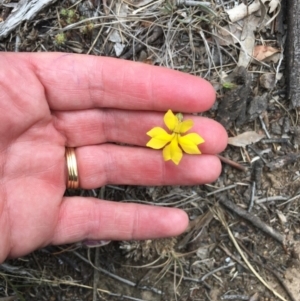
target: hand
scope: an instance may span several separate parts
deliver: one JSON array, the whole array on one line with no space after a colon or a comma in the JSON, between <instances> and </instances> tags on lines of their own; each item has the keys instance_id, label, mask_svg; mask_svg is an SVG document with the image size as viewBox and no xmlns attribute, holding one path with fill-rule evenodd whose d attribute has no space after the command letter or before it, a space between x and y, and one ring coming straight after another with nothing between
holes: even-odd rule
<instances>
[{"instance_id":1,"label":"hand","mask_svg":"<svg viewBox=\"0 0 300 301\"><path fill-rule=\"evenodd\" d=\"M210 84L199 78L163 68L108 58L57 53L33 54L2 53L0 59L0 198L0 263L8 257L17 257L49 244L63 244L89 239L110 239L115 240L142 239L178 235L186 229L188 222L187 214L178 209L112 202L89 198L63 196L66 188L65 146L76 147L80 187L88 189L110 184L155 185L170 185L175 184L190 185L211 182L219 176L221 165L215 154L223 150L227 142L226 131L216 122L206 118L191 116L195 123L192 132L198 132L206 141L200 146L203 156L185 155L178 166L169 161L164 162L161 151L145 148L148 138L145 133L154 126L163 126L163 115L169 109L178 112L200 112L208 109L215 101L215 94ZM110 142L115 142L132 146L117 145Z\"/></svg>"}]
</instances>

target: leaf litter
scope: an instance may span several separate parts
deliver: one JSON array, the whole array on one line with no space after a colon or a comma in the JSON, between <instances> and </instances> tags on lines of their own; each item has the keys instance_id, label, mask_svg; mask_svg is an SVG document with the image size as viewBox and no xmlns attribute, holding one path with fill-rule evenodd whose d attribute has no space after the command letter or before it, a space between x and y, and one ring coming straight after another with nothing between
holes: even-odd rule
<instances>
[{"instance_id":1,"label":"leaf litter","mask_svg":"<svg viewBox=\"0 0 300 301\"><path fill-rule=\"evenodd\" d=\"M239 147L245 147L249 145L253 144L259 141L266 136L263 134L256 133L255 131L248 131L236 136L228 138L228 144Z\"/></svg>"},{"instance_id":2,"label":"leaf litter","mask_svg":"<svg viewBox=\"0 0 300 301\"><path fill-rule=\"evenodd\" d=\"M182 236L170 239L121 242L111 242L100 248L88 248L82 244L44 248L20 259L10 260L0 267L0 298L17 297L21 300L224 300L284 300L298 300L299 278L296 273L299 263L300 220L299 209L299 175L298 151L300 139L297 110L293 109L285 94L284 57L282 52L285 32L284 13L280 0L229 1L225 0L200 1L188 0L121 1L117 0L44 1L38 10L38 1L0 1L0 51L58 51L117 57L163 66L205 78L213 84L217 93L217 102L211 110L203 115L219 120L225 125L231 138L237 147L228 147L224 153L222 174L215 183L188 187L141 187L108 185L97 189L77 192L82 195L118 201L177 207L185 210L190 218L190 226ZM35 15L20 14L29 2ZM215 213L216 209L222 212L222 223ZM246 267L252 265L254 273ZM71 190L66 195L74 195Z\"/></svg>"}]
</instances>

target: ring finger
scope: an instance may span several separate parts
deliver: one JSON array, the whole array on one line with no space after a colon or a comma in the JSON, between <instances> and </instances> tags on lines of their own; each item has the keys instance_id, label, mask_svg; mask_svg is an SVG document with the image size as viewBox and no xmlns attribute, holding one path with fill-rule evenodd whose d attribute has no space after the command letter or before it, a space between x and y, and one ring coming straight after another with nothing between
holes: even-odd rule
<instances>
[{"instance_id":1,"label":"ring finger","mask_svg":"<svg viewBox=\"0 0 300 301\"><path fill-rule=\"evenodd\" d=\"M149 185L191 185L207 183L213 181L219 176L221 169L221 165L219 159L213 155L202 155L198 156L184 155L182 161L177 167L172 161L164 162L161 151L152 150L140 147L134 147L120 146L112 144L104 144L100 145L79 147L75 150L77 159L80 187L87 189L99 187L108 184Z\"/></svg>"}]
</instances>

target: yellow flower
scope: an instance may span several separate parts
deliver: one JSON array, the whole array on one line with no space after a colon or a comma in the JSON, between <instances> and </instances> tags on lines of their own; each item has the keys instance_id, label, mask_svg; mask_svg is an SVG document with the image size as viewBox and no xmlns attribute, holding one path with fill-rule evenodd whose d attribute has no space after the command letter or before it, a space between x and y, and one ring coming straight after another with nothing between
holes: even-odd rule
<instances>
[{"instance_id":1,"label":"yellow flower","mask_svg":"<svg viewBox=\"0 0 300 301\"><path fill-rule=\"evenodd\" d=\"M196 133L192 133L182 136L182 135L192 128L193 124L193 120L188 120L182 121L183 117L181 113L174 115L172 111L168 110L164 117L164 122L169 130L171 131L171 134L167 133L163 128L159 127L155 127L146 133L151 137L150 141L145 145L154 149L159 149L163 148L163 156L165 161L172 160L177 166L181 160L183 155L182 150L189 154L201 154L201 151L199 150L197 145L203 143L204 139Z\"/></svg>"}]
</instances>

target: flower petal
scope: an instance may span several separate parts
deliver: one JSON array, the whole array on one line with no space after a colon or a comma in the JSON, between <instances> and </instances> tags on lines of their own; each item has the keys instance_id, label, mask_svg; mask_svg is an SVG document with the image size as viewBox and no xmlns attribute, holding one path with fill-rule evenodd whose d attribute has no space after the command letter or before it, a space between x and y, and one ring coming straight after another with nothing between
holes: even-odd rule
<instances>
[{"instance_id":1,"label":"flower petal","mask_svg":"<svg viewBox=\"0 0 300 301\"><path fill-rule=\"evenodd\" d=\"M184 136L180 136L180 138L186 138L191 141L195 144L197 145L200 144L204 143L205 141L199 134L195 133L192 133L188 134Z\"/></svg>"},{"instance_id":2,"label":"flower petal","mask_svg":"<svg viewBox=\"0 0 300 301\"><path fill-rule=\"evenodd\" d=\"M191 129L194 124L193 120L186 120L182 122L179 125L179 133L183 134L184 133L188 131L190 129Z\"/></svg>"},{"instance_id":3,"label":"flower petal","mask_svg":"<svg viewBox=\"0 0 300 301\"><path fill-rule=\"evenodd\" d=\"M201 154L201 151L199 150L197 145L203 143L204 141L204 139L202 137L195 133L190 133L192 134L186 134L188 135L178 137L178 140L179 144L186 153L191 154Z\"/></svg>"},{"instance_id":4,"label":"flower petal","mask_svg":"<svg viewBox=\"0 0 300 301\"><path fill-rule=\"evenodd\" d=\"M172 131L175 129L179 122L178 117L177 119L177 115L176 117L171 110L168 110L166 114L164 116L164 121L169 130Z\"/></svg>"},{"instance_id":5,"label":"flower petal","mask_svg":"<svg viewBox=\"0 0 300 301\"><path fill-rule=\"evenodd\" d=\"M171 151L170 144L169 144L165 146L163 150L163 157L165 161L171 160Z\"/></svg>"},{"instance_id":6,"label":"flower petal","mask_svg":"<svg viewBox=\"0 0 300 301\"><path fill-rule=\"evenodd\" d=\"M166 137L167 140L167 137L172 136L166 132L163 128L159 127L155 127L153 128L149 131L146 134L151 137L153 138L156 137L154 138L161 137Z\"/></svg>"},{"instance_id":7,"label":"flower petal","mask_svg":"<svg viewBox=\"0 0 300 301\"><path fill-rule=\"evenodd\" d=\"M178 141L175 136L172 140L170 144L171 152L171 159L177 166L181 160L183 155L182 151L178 145Z\"/></svg>"},{"instance_id":8,"label":"flower petal","mask_svg":"<svg viewBox=\"0 0 300 301\"><path fill-rule=\"evenodd\" d=\"M182 151L178 145L177 137L176 136L172 139L171 143L166 146L163 150L163 156L165 161L172 160L177 166L181 160L183 155L182 152Z\"/></svg>"},{"instance_id":9,"label":"flower petal","mask_svg":"<svg viewBox=\"0 0 300 301\"><path fill-rule=\"evenodd\" d=\"M146 145L148 147L155 149L160 149L164 147L169 141L160 140L156 138L152 138Z\"/></svg>"},{"instance_id":10,"label":"flower petal","mask_svg":"<svg viewBox=\"0 0 300 301\"><path fill-rule=\"evenodd\" d=\"M163 128L157 127L152 128L147 134L148 135L153 138L145 145L148 147L150 147L154 149L160 149L162 148L168 143L172 140L172 135L168 134Z\"/></svg>"}]
</instances>

